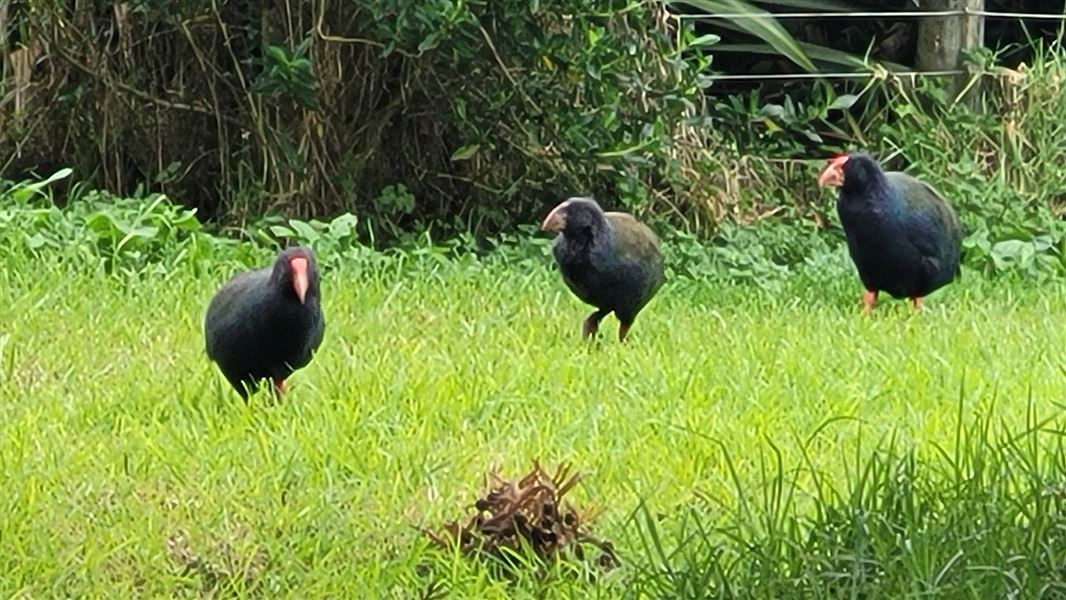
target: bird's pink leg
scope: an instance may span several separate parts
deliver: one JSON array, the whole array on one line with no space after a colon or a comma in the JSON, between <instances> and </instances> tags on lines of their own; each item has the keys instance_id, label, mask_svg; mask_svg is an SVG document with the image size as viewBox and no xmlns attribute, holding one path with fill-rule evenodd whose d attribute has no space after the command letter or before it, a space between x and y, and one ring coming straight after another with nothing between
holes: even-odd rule
<instances>
[{"instance_id":1,"label":"bird's pink leg","mask_svg":"<svg viewBox=\"0 0 1066 600\"><path fill-rule=\"evenodd\" d=\"M910 300L912 304L913 308L916 313L921 311L922 299L921 297L911 297Z\"/></svg>"},{"instance_id":2,"label":"bird's pink leg","mask_svg":"<svg viewBox=\"0 0 1066 600\"><path fill-rule=\"evenodd\" d=\"M862 297L864 306L864 313L870 313L873 309L876 303L878 295L878 290L870 290L866 289L863 293Z\"/></svg>"}]
</instances>

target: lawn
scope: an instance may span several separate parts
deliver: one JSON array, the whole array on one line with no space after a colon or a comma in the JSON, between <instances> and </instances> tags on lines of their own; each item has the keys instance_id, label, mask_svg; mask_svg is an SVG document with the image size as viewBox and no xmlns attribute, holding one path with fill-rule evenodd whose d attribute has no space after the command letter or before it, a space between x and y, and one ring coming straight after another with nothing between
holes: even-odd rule
<instances>
[{"instance_id":1,"label":"lawn","mask_svg":"<svg viewBox=\"0 0 1066 600\"><path fill-rule=\"evenodd\" d=\"M626 345L617 344L613 316L605 321L596 344L580 343L580 321L589 310L568 293L547 262L421 261L405 268L354 265L324 274L325 342L312 364L292 376L285 400L273 405L265 395L243 404L204 355L201 321L208 299L230 270L200 276L190 270L128 282L115 277L21 264L0 268L0 596L172 597L208 594L347 598L416 597L432 583L452 597L619 596L646 556L629 520L640 502L668 521L690 506L703 506L714 521L714 500L734 504L738 484L757 490L771 447L779 450L782 464L845 477L846 463L894 432L898 444L932 457L934 443L950 452L956 438L960 404L966 421L982 413L1010 427L1025 427L1030 400L1042 417L1056 415L1066 379L1062 367L1066 286L986 279L975 273L928 298L922 313L914 316L906 303L884 299L874 316L861 315L858 283L840 252L830 273L796 276L771 289L673 278L639 318ZM469 561L430 551L416 529L466 517L491 468L518 477L538 458L548 467L570 461L587 477L572 495L575 505L599 511L592 530L615 543L624 564L594 584L565 578L543 585L530 576L512 584Z\"/></svg>"}]
</instances>

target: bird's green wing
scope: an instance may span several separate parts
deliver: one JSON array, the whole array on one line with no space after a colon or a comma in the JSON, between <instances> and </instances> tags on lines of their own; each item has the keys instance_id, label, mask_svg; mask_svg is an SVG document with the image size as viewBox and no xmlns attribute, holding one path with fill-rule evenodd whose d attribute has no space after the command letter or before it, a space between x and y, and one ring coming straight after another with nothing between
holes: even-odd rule
<instances>
[{"instance_id":1,"label":"bird's green wing","mask_svg":"<svg viewBox=\"0 0 1066 600\"><path fill-rule=\"evenodd\" d=\"M627 213L608 212L604 214L611 225L615 241L616 251L625 256L630 257L649 264L659 263L662 261L658 238L652 230Z\"/></svg>"},{"instance_id":2,"label":"bird's green wing","mask_svg":"<svg viewBox=\"0 0 1066 600\"><path fill-rule=\"evenodd\" d=\"M892 185L900 193L905 208L908 214L920 219L926 219L944 235L953 244L960 244L963 233L961 223L956 213L938 190L931 185L912 176L901 172L889 172L885 174Z\"/></svg>"},{"instance_id":3,"label":"bird's green wing","mask_svg":"<svg viewBox=\"0 0 1066 600\"><path fill-rule=\"evenodd\" d=\"M605 215L612 229L613 249L621 259L638 267L644 275L645 295L653 292L661 285L663 278L663 261L658 237L651 229L627 213L606 212Z\"/></svg>"}]
</instances>

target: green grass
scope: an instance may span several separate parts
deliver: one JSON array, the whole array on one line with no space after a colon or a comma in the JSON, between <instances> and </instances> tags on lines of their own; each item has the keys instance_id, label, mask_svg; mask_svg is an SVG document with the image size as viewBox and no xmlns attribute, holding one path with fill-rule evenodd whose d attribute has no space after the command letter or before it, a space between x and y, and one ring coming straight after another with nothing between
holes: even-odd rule
<instances>
[{"instance_id":1,"label":"green grass","mask_svg":"<svg viewBox=\"0 0 1066 600\"><path fill-rule=\"evenodd\" d=\"M894 435L896 448L916 448L919 459L944 462L957 445L960 408L966 421L979 416L1020 432L1031 426L1030 406L1044 417L1057 415L1066 376L1062 370L1066 285L992 281L973 275L927 299L925 312L914 317L905 303L885 299L873 317L860 315L858 284L839 253L832 272L797 276L772 291L675 279L639 317L627 345L614 341L615 320L605 320L601 341L590 345L579 341L580 322L588 311L546 266L424 260L409 269L352 267L326 274L323 284L326 338L313 363L293 376L284 402L241 402L204 355L200 322L206 303L225 275L197 276L190 270L136 282L32 264L0 266L0 592L0 596L176 597L195 596L415 597L431 588L454 597L617 597L624 594L683 595L658 584L645 528L633 526L630 515L643 503L668 537L694 506L709 527L730 523L742 489L758 497L780 470L798 491L789 511L813 515L827 506L815 493L854 481L879 440ZM592 584L564 576L500 581L476 563L429 551L416 529L465 516L489 469L519 476L535 458L550 466L571 461L588 477L573 495L574 503L603 510L592 528L617 546L624 565ZM920 592L885 583L891 597Z\"/></svg>"}]
</instances>

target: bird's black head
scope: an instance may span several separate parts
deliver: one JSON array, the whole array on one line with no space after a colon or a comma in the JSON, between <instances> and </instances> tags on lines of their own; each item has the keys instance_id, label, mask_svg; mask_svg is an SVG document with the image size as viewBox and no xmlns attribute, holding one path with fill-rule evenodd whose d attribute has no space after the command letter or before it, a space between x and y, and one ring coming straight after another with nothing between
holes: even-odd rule
<instances>
[{"instance_id":1,"label":"bird's black head","mask_svg":"<svg viewBox=\"0 0 1066 600\"><path fill-rule=\"evenodd\" d=\"M541 226L542 230L547 231L560 232L570 238L581 238L593 236L606 227L606 218L602 209L595 200L589 197L572 197L556 206L546 217Z\"/></svg>"},{"instance_id":2,"label":"bird's black head","mask_svg":"<svg viewBox=\"0 0 1066 600\"><path fill-rule=\"evenodd\" d=\"M279 253L273 266L271 281L284 293L303 304L311 300L317 300L319 291L317 268L312 250L308 247L299 246L287 248Z\"/></svg>"},{"instance_id":3,"label":"bird's black head","mask_svg":"<svg viewBox=\"0 0 1066 600\"><path fill-rule=\"evenodd\" d=\"M845 194L857 193L884 180L884 173L876 161L867 154L857 153L852 153L831 158L820 174L818 180L818 185L840 187Z\"/></svg>"}]
</instances>

